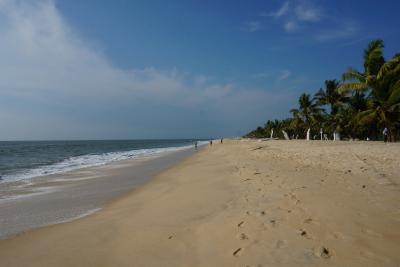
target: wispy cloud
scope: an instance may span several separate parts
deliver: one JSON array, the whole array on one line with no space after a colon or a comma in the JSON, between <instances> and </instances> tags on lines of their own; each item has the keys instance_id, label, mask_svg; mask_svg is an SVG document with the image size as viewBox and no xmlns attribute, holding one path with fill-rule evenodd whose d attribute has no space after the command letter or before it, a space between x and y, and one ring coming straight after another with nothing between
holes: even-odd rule
<instances>
[{"instance_id":1,"label":"wispy cloud","mask_svg":"<svg viewBox=\"0 0 400 267\"><path fill-rule=\"evenodd\" d=\"M298 29L298 25L297 22L293 21L288 21L284 23L284 28L286 32L292 32Z\"/></svg>"},{"instance_id":2,"label":"wispy cloud","mask_svg":"<svg viewBox=\"0 0 400 267\"><path fill-rule=\"evenodd\" d=\"M285 2L276 10L264 14L264 17L270 17L279 22L286 33L301 33L305 34L313 40L321 42L347 38L354 36L358 30L355 23L351 22L345 18L336 18L331 15L327 15L320 3L313 0L306 1L304 0L290 0Z\"/></svg>"},{"instance_id":3,"label":"wispy cloud","mask_svg":"<svg viewBox=\"0 0 400 267\"><path fill-rule=\"evenodd\" d=\"M340 27L332 29L326 29L322 32L316 35L316 39L321 42L339 39L347 38L352 36L357 32L357 28L354 24L350 23L348 23L348 24L340 26Z\"/></svg>"},{"instance_id":4,"label":"wispy cloud","mask_svg":"<svg viewBox=\"0 0 400 267\"><path fill-rule=\"evenodd\" d=\"M266 72L262 72L253 74L251 77L254 79L263 79L268 78L276 82L280 82L286 80L287 80L292 76L292 72L290 70L286 69L280 71L278 70L273 70Z\"/></svg>"},{"instance_id":5,"label":"wispy cloud","mask_svg":"<svg viewBox=\"0 0 400 267\"><path fill-rule=\"evenodd\" d=\"M277 80L280 81L282 81L288 79L292 74L293 73L289 70L283 70L280 75L279 75Z\"/></svg>"},{"instance_id":6,"label":"wispy cloud","mask_svg":"<svg viewBox=\"0 0 400 267\"><path fill-rule=\"evenodd\" d=\"M313 6L309 5L297 5L294 10L296 17L299 21L317 22L318 21L321 19L322 13L319 9Z\"/></svg>"},{"instance_id":7,"label":"wispy cloud","mask_svg":"<svg viewBox=\"0 0 400 267\"><path fill-rule=\"evenodd\" d=\"M309 2L297 1L285 1L280 8L275 11L270 12L265 14L264 16L271 17L278 20L282 22L283 27L286 32L293 32L299 29L302 23L313 23L317 22L321 19L322 15L322 10Z\"/></svg>"},{"instance_id":8,"label":"wispy cloud","mask_svg":"<svg viewBox=\"0 0 400 267\"><path fill-rule=\"evenodd\" d=\"M247 21L249 22L245 22L243 26L243 30L250 32L254 32L258 31L262 29L262 25L260 21Z\"/></svg>"},{"instance_id":9,"label":"wispy cloud","mask_svg":"<svg viewBox=\"0 0 400 267\"><path fill-rule=\"evenodd\" d=\"M194 136L229 135L240 129L250 129L259 122L261 114L284 112L289 108L282 105L287 100L287 93L271 92L258 88L241 88L235 84L218 82L203 75L190 75L175 69L161 70L151 66L144 68L123 69L111 63L108 57L68 25L52 1L0 1L0 35L3 39L0 43L0 125L7 126L1 128L0 139L85 138L173 138ZM258 29L260 25L254 24L252 30Z\"/></svg>"},{"instance_id":10,"label":"wispy cloud","mask_svg":"<svg viewBox=\"0 0 400 267\"><path fill-rule=\"evenodd\" d=\"M288 1L286 2L284 2L282 6L277 10L273 12L268 13L264 13L264 16L269 16L277 18L279 18L285 15L289 12L289 9L290 5Z\"/></svg>"},{"instance_id":11,"label":"wispy cloud","mask_svg":"<svg viewBox=\"0 0 400 267\"><path fill-rule=\"evenodd\" d=\"M261 73L256 73L251 76L252 78L256 79L260 79L267 78L271 76L271 73L267 72L259 72Z\"/></svg>"}]
</instances>

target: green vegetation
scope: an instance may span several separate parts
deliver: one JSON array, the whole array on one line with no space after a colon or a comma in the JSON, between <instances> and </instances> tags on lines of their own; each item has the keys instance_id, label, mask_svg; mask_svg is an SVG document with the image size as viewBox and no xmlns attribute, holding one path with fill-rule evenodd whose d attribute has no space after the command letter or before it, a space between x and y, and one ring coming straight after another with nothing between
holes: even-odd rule
<instances>
[{"instance_id":1,"label":"green vegetation","mask_svg":"<svg viewBox=\"0 0 400 267\"><path fill-rule=\"evenodd\" d=\"M281 120L267 121L264 127L259 127L246 135L245 137L256 138L270 137L271 130L274 129L274 137L283 138L282 130L286 131L291 138L305 138L307 130L311 129L311 137L319 135L321 127L331 140L334 132L340 133L341 137L345 139L363 139L378 140L382 139L382 129L387 127L389 134L389 141L397 141L400 137L400 52L387 62L383 56L384 44L382 40L372 40L364 51L364 71L360 73L357 69L350 68L343 74L342 81L332 80L325 81L325 88L320 90L313 96L303 93L299 99L299 107L291 110L292 118Z\"/></svg>"}]
</instances>

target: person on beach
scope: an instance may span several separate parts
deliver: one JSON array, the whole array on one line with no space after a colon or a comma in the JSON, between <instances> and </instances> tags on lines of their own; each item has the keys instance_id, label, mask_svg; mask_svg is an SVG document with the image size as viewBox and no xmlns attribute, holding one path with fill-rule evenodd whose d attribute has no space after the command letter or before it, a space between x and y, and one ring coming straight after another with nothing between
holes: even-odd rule
<instances>
[{"instance_id":1,"label":"person on beach","mask_svg":"<svg viewBox=\"0 0 400 267\"><path fill-rule=\"evenodd\" d=\"M210 146L212 146L213 142L211 139L209 142Z\"/></svg>"},{"instance_id":2,"label":"person on beach","mask_svg":"<svg viewBox=\"0 0 400 267\"><path fill-rule=\"evenodd\" d=\"M388 140L388 131L387 127L385 127L382 133L383 133L383 137L385 144Z\"/></svg>"},{"instance_id":3,"label":"person on beach","mask_svg":"<svg viewBox=\"0 0 400 267\"><path fill-rule=\"evenodd\" d=\"M197 150L198 144L197 140L195 143L195 150Z\"/></svg>"},{"instance_id":4,"label":"person on beach","mask_svg":"<svg viewBox=\"0 0 400 267\"><path fill-rule=\"evenodd\" d=\"M220 143L223 144L223 138L221 138Z\"/></svg>"}]
</instances>

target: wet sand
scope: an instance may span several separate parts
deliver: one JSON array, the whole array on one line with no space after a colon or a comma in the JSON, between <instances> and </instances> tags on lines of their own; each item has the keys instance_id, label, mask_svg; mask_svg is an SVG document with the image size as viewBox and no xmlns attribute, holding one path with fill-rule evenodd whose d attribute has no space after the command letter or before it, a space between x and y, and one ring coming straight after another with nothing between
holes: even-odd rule
<instances>
[{"instance_id":1,"label":"wet sand","mask_svg":"<svg viewBox=\"0 0 400 267\"><path fill-rule=\"evenodd\" d=\"M209 146L152 179L140 187L108 204L99 212L78 220L34 230L10 239L0 241L0 259L3 266L343 266L400 266L400 145L369 142L273 141L227 141L223 144Z\"/></svg>"},{"instance_id":2,"label":"wet sand","mask_svg":"<svg viewBox=\"0 0 400 267\"><path fill-rule=\"evenodd\" d=\"M12 183L0 184L0 240L30 229L52 224L64 222L79 218L97 211L107 202L125 193L142 184L163 170L172 166L179 161L193 153L194 149L187 149L176 152L165 152L160 155L144 158L127 160L113 163L98 167L86 168L61 174L35 178L31 180Z\"/></svg>"}]
</instances>

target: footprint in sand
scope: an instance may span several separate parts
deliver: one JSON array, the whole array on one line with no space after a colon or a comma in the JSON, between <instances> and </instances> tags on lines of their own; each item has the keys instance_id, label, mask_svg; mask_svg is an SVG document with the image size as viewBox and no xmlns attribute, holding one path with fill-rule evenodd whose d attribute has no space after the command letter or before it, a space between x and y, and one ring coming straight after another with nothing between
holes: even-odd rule
<instances>
[{"instance_id":1,"label":"footprint in sand","mask_svg":"<svg viewBox=\"0 0 400 267\"><path fill-rule=\"evenodd\" d=\"M311 237L309 233L305 230L304 229L300 229L297 231L299 235L308 239L311 239Z\"/></svg>"},{"instance_id":2,"label":"footprint in sand","mask_svg":"<svg viewBox=\"0 0 400 267\"><path fill-rule=\"evenodd\" d=\"M241 233L239 236L239 238L242 240L246 240L250 238L244 233Z\"/></svg>"},{"instance_id":3,"label":"footprint in sand","mask_svg":"<svg viewBox=\"0 0 400 267\"><path fill-rule=\"evenodd\" d=\"M242 227L244 223L244 221L242 221L236 226L241 227Z\"/></svg>"},{"instance_id":4,"label":"footprint in sand","mask_svg":"<svg viewBox=\"0 0 400 267\"><path fill-rule=\"evenodd\" d=\"M239 248L235 250L232 254L234 256L239 256L241 251L242 251L242 248Z\"/></svg>"},{"instance_id":5,"label":"footprint in sand","mask_svg":"<svg viewBox=\"0 0 400 267\"><path fill-rule=\"evenodd\" d=\"M301 202L300 201L297 197L296 194L290 193L289 195L292 200L294 201L295 205L297 205Z\"/></svg>"},{"instance_id":6,"label":"footprint in sand","mask_svg":"<svg viewBox=\"0 0 400 267\"><path fill-rule=\"evenodd\" d=\"M319 247L314 248L314 255L317 257L325 259L328 259L332 257L332 251L331 251L327 248L323 246Z\"/></svg>"},{"instance_id":7,"label":"footprint in sand","mask_svg":"<svg viewBox=\"0 0 400 267\"><path fill-rule=\"evenodd\" d=\"M272 219L268 222L270 223L272 227L276 227L277 225L277 221L274 219Z\"/></svg>"}]
</instances>

